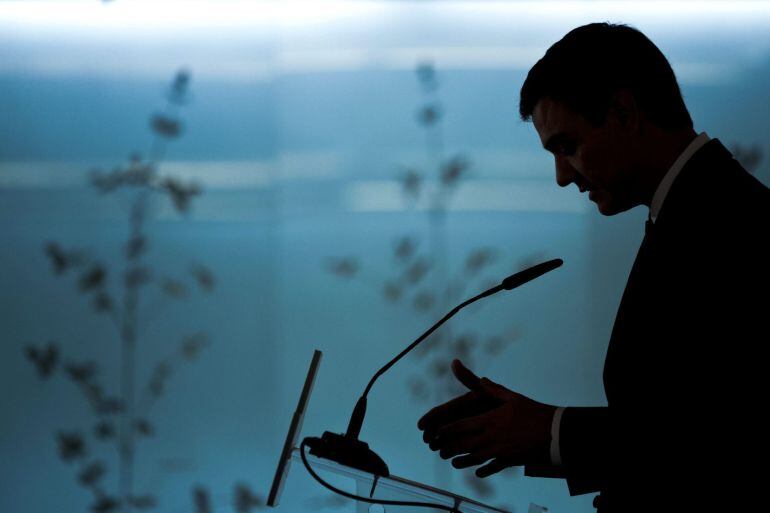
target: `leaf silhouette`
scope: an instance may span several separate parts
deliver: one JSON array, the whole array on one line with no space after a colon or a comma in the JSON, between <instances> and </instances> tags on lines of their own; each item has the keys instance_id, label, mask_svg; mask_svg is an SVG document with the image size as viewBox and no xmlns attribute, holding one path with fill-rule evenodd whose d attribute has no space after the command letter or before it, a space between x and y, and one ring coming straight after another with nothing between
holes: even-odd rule
<instances>
[{"instance_id":1,"label":"leaf silhouette","mask_svg":"<svg viewBox=\"0 0 770 513\"><path fill-rule=\"evenodd\" d=\"M149 509L153 508L157 506L157 501L155 497L151 495L146 495L142 496L136 496L129 498L128 502L136 508L139 509Z\"/></svg>"},{"instance_id":2,"label":"leaf silhouette","mask_svg":"<svg viewBox=\"0 0 770 513\"><path fill-rule=\"evenodd\" d=\"M425 258L419 258L408 267L404 275L405 280L411 284L417 284L423 279L430 269L431 267L430 263Z\"/></svg>"},{"instance_id":3,"label":"leaf silhouette","mask_svg":"<svg viewBox=\"0 0 770 513\"><path fill-rule=\"evenodd\" d=\"M448 360L444 358L440 358L432 362L430 366L430 371L433 376L437 378L442 378L448 374L450 364Z\"/></svg>"},{"instance_id":4,"label":"leaf silhouette","mask_svg":"<svg viewBox=\"0 0 770 513\"><path fill-rule=\"evenodd\" d=\"M488 481L482 478L477 477L474 473L465 473L464 478L466 482L474 491L479 497L486 498L491 497L494 493L494 489Z\"/></svg>"},{"instance_id":5,"label":"leaf silhouette","mask_svg":"<svg viewBox=\"0 0 770 513\"><path fill-rule=\"evenodd\" d=\"M97 365L91 361L90 361L77 364L73 363L65 365L65 368L67 374L71 379L77 383L85 384L95 377L98 371Z\"/></svg>"},{"instance_id":6,"label":"leaf silhouette","mask_svg":"<svg viewBox=\"0 0 770 513\"><path fill-rule=\"evenodd\" d=\"M98 414L103 415L108 415L115 414L119 413L123 411L123 404L121 400L117 398L106 398L99 401L96 405L96 410Z\"/></svg>"},{"instance_id":7,"label":"leaf silhouette","mask_svg":"<svg viewBox=\"0 0 770 513\"><path fill-rule=\"evenodd\" d=\"M420 400L424 400L428 399L429 395L428 387L424 380L414 377L408 382L410 392L415 399Z\"/></svg>"},{"instance_id":8,"label":"leaf silhouette","mask_svg":"<svg viewBox=\"0 0 770 513\"><path fill-rule=\"evenodd\" d=\"M103 477L107 470L103 462L99 461L95 461L86 466L78 475L78 480L83 486L90 487L95 485Z\"/></svg>"},{"instance_id":9,"label":"leaf silhouette","mask_svg":"<svg viewBox=\"0 0 770 513\"><path fill-rule=\"evenodd\" d=\"M412 237L405 236L398 239L395 244L394 251L394 256L396 260L402 262L408 260L415 254L417 243Z\"/></svg>"},{"instance_id":10,"label":"leaf silhouette","mask_svg":"<svg viewBox=\"0 0 770 513\"><path fill-rule=\"evenodd\" d=\"M144 187L148 186L154 181L155 171L153 164L148 162L141 162L141 157L137 154L133 154L130 158L128 168L116 167L111 172L106 172L99 169L93 169L90 174L90 181L92 186L102 193L109 193L123 186Z\"/></svg>"},{"instance_id":11,"label":"leaf silhouette","mask_svg":"<svg viewBox=\"0 0 770 513\"><path fill-rule=\"evenodd\" d=\"M396 302L400 299L402 291L400 286L396 283L388 281L384 284L383 289L383 294L385 298L392 302Z\"/></svg>"},{"instance_id":12,"label":"leaf silhouette","mask_svg":"<svg viewBox=\"0 0 770 513\"><path fill-rule=\"evenodd\" d=\"M58 432L57 437L60 457L66 462L85 457L86 452L85 447L85 443L82 437L79 433L70 433Z\"/></svg>"},{"instance_id":13,"label":"leaf silhouette","mask_svg":"<svg viewBox=\"0 0 770 513\"><path fill-rule=\"evenodd\" d=\"M440 118L442 114L440 105L437 102L432 104L428 104L422 107L418 111L417 116L418 122L424 126L428 127L434 125Z\"/></svg>"},{"instance_id":14,"label":"leaf silhouette","mask_svg":"<svg viewBox=\"0 0 770 513\"><path fill-rule=\"evenodd\" d=\"M151 436L154 434L154 430L152 426L148 420L143 418L141 419L137 419L134 423L134 428L137 433L144 436Z\"/></svg>"},{"instance_id":15,"label":"leaf silhouette","mask_svg":"<svg viewBox=\"0 0 770 513\"><path fill-rule=\"evenodd\" d=\"M443 165L441 171L441 181L445 186L454 186L468 169L469 169L470 165L469 161L462 155L457 155Z\"/></svg>"},{"instance_id":16,"label":"leaf silhouette","mask_svg":"<svg viewBox=\"0 0 770 513\"><path fill-rule=\"evenodd\" d=\"M495 251L490 248L480 248L482 249L477 249L471 252L466 259L465 264L465 269L470 273L476 273L485 267L493 263L497 256Z\"/></svg>"},{"instance_id":17,"label":"leaf silhouette","mask_svg":"<svg viewBox=\"0 0 770 513\"><path fill-rule=\"evenodd\" d=\"M184 213L188 210L191 198L201 194L202 191L199 185L193 182L186 184L175 178L171 177L166 177L161 182L161 189L168 193L175 207L179 212Z\"/></svg>"},{"instance_id":18,"label":"leaf silhouette","mask_svg":"<svg viewBox=\"0 0 770 513\"><path fill-rule=\"evenodd\" d=\"M100 291L93 298L93 306L96 312L102 312L111 311L113 308L113 302L111 298L106 292Z\"/></svg>"},{"instance_id":19,"label":"leaf silhouette","mask_svg":"<svg viewBox=\"0 0 770 513\"><path fill-rule=\"evenodd\" d=\"M472 349L475 347L476 343L475 337L471 335L462 335L455 340L453 349L456 357L461 359L466 360L470 358Z\"/></svg>"},{"instance_id":20,"label":"leaf silhouette","mask_svg":"<svg viewBox=\"0 0 770 513\"><path fill-rule=\"evenodd\" d=\"M50 377L57 366L59 355L57 346L50 342L45 348L38 349L30 345L25 348L25 353L27 357L34 365L40 377L46 379Z\"/></svg>"},{"instance_id":21,"label":"leaf silhouette","mask_svg":"<svg viewBox=\"0 0 770 513\"><path fill-rule=\"evenodd\" d=\"M484 343L484 351L493 356L497 355L514 342L518 340L521 336L520 330L514 327L509 329L504 335L491 337Z\"/></svg>"},{"instance_id":22,"label":"leaf silhouette","mask_svg":"<svg viewBox=\"0 0 770 513\"><path fill-rule=\"evenodd\" d=\"M153 397L157 398L161 396L163 392L166 379L171 375L171 366L167 361L162 361L156 366L150 379L149 386L150 392Z\"/></svg>"},{"instance_id":23,"label":"leaf silhouette","mask_svg":"<svg viewBox=\"0 0 770 513\"><path fill-rule=\"evenodd\" d=\"M183 339L180 351L183 358L189 361L196 359L200 352L200 350L208 344L208 337L206 333L201 332L188 336Z\"/></svg>"},{"instance_id":24,"label":"leaf silhouette","mask_svg":"<svg viewBox=\"0 0 770 513\"><path fill-rule=\"evenodd\" d=\"M152 116L151 121L151 126L154 132L160 136L166 138L177 138L181 133L182 129L182 125L180 121L167 115L158 113Z\"/></svg>"},{"instance_id":25,"label":"leaf silhouette","mask_svg":"<svg viewBox=\"0 0 770 513\"><path fill-rule=\"evenodd\" d=\"M209 293L213 291L215 283L214 274L206 267L200 264L196 264L191 267L191 272L199 286L203 291Z\"/></svg>"},{"instance_id":26,"label":"leaf silhouette","mask_svg":"<svg viewBox=\"0 0 770 513\"><path fill-rule=\"evenodd\" d=\"M142 235L133 235L129 240L126 245L125 249L125 253L127 257L131 260L138 258L147 248L147 242L146 238Z\"/></svg>"},{"instance_id":27,"label":"leaf silhouette","mask_svg":"<svg viewBox=\"0 0 770 513\"><path fill-rule=\"evenodd\" d=\"M187 103L188 99L188 90L191 77L190 71L186 69L180 69L175 75L167 98L170 103L180 105Z\"/></svg>"},{"instance_id":28,"label":"leaf silhouette","mask_svg":"<svg viewBox=\"0 0 770 513\"><path fill-rule=\"evenodd\" d=\"M435 67L432 62L426 61L418 64L416 68L416 72L418 80L424 91L430 92L438 88L438 83L436 79Z\"/></svg>"},{"instance_id":29,"label":"leaf silhouette","mask_svg":"<svg viewBox=\"0 0 770 513\"><path fill-rule=\"evenodd\" d=\"M54 273L58 275L64 272L69 266L69 260L66 254L56 242L48 242L45 246L45 252L52 264Z\"/></svg>"},{"instance_id":30,"label":"leaf silhouette","mask_svg":"<svg viewBox=\"0 0 770 513\"><path fill-rule=\"evenodd\" d=\"M193 504L195 509L195 513L212 513L211 502L207 490L201 486L194 487L192 492L193 496Z\"/></svg>"},{"instance_id":31,"label":"leaf silhouette","mask_svg":"<svg viewBox=\"0 0 770 513\"><path fill-rule=\"evenodd\" d=\"M93 169L90 174L90 181L92 186L102 193L109 193L121 185L123 181L123 173L119 171L105 172L100 169Z\"/></svg>"},{"instance_id":32,"label":"leaf silhouette","mask_svg":"<svg viewBox=\"0 0 770 513\"><path fill-rule=\"evenodd\" d=\"M175 299L184 299L187 295L187 288L185 284L177 280L166 278L161 283L161 289L166 295Z\"/></svg>"},{"instance_id":33,"label":"leaf silhouette","mask_svg":"<svg viewBox=\"0 0 770 513\"><path fill-rule=\"evenodd\" d=\"M233 507L237 513L249 513L254 509L259 509L264 502L263 498L257 494L253 493L245 483L236 483L234 491L234 502Z\"/></svg>"},{"instance_id":34,"label":"leaf silhouette","mask_svg":"<svg viewBox=\"0 0 770 513\"><path fill-rule=\"evenodd\" d=\"M352 257L333 257L326 260L326 267L328 271L337 276L343 278L351 278L357 274L359 267L357 260Z\"/></svg>"},{"instance_id":35,"label":"leaf silhouette","mask_svg":"<svg viewBox=\"0 0 770 513\"><path fill-rule=\"evenodd\" d=\"M82 292L86 292L102 286L104 284L106 277L106 271L101 264L94 264L79 277L79 288Z\"/></svg>"},{"instance_id":36,"label":"leaf silhouette","mask_svg":"<svg viewBox=\"0 0 770 513\"><path fill-rule=\"evenodd\" d=\"M115 426L109 421L103 420L98 422L94 428L94 435L97 439L102 440L106 440L114 437L115 433Z\"/></svg>"},{"instance_id":37,"label":"leaf silhouette","mask_svg":"<svg viewBox=\"0 0 770 513\"><path fill-rule=\"evenodd\" d=\"M95 501L91 507L91 511L94 513L109 513L118 509L121 503L115 498L108 496L102 495Z\"/></svg>"},{"instance_id":38,"label":"leaf silhouette","mask_svg":"<svg viewBox=\"0 0 770 513\"><path fill-rule=\"evenodd\" d=\"M427 311L431 309L435 303L435 297L433 293L425 291L419 293L415 296L413 304L415 309L419 311Z\"/></svg>"},{"instance_id":39,"label":"leaf silhouette","mask_svg":"<svg viewBox=\"0 0 770 513\"><path fill-rule=\"evenodd\" d=\"M81 251L66 251L56 242L50 241L45 243L44 248L44 252L51 263L54 274L58 275L64 273L68 268L82 266L87 257Z\"/></svg>"},{"instance_id":40,"label":"leaf silhouette","mask_svg":"<svg viewBox=\"0 0 770 513\"><path fill-rule=\"evenodd\" d=\"M423 178L415 169L408 168L401 178L402 192L406 197L414 201L418 199L420 195Z\"/></svg>"},{"instance_id":41,"label":"leaf silhouette","mask_svg":"<svg viewBox=\"0 0 770 513\"><path fill-rule=\"evenodd\" d=\"M139 154L135 154L130 157L129 167L124 171L118 171L122 184L137 187L141 187L148 186L152 181L154 177L155 171L152 163L147 162L143 163Z\"/></svg>"}]
</instances>

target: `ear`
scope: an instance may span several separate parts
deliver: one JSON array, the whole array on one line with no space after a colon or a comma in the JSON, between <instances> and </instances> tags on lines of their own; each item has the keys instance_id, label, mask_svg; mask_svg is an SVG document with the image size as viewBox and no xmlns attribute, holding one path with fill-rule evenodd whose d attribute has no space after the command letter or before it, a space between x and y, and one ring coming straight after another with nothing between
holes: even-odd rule
<instances>
[{"instance_id":1,"label":"ear","mask_svg":"<svg viewBox=\"0 0 770 513\"><path fill-rule=\"evenodd\" d=\"M617 124L617 129L632 134L636 133L640 129L641 117L642 114L639 108L638 103L630 89L626 88L618 90L614 93L610 104L610 109Z\"/></svg>"}]
</instances>

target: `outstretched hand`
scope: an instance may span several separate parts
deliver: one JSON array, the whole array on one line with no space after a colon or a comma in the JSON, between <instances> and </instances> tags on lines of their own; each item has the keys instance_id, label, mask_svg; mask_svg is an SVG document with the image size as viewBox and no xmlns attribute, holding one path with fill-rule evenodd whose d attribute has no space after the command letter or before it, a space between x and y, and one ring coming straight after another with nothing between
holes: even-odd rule
<instances>
[{"instance_id":1,"label":"outstretched hand","mask_svg":"<svg viewBox=\"0 0 770 513\"><path fill-rule=\"evenodd\" d=\"M467 388L468 392L430 410L418 422L418 428L423 430L423 440L444 459L454 458L451 464L458 469L488 463L475 471L479 477L486 477L507 467L535 463L549 462L550 430L555 407L535 401L484 378L479 378L458 360L454 360L451 366L454 376Z\"/></svg>"}]
</instances>

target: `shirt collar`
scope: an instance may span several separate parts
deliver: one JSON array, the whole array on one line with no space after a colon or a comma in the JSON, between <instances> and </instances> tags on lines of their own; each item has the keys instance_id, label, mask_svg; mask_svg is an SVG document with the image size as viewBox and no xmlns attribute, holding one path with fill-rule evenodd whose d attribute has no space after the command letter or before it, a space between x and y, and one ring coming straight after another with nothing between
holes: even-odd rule
<instances>
[{"instance_id":1,"label":"shirt collar","mask_svg":"<svg viewBox=\"0 0 770 513\"><path fill-rule=\"evenodd\" d=\"M669 189L681 170L694 153L710 140L706 132L701 132L698 136L693 139L675 161L661 181L656 190L653 197L650 208L650 217L653 223L656 220Z\"/></svg>"}]
</instances>

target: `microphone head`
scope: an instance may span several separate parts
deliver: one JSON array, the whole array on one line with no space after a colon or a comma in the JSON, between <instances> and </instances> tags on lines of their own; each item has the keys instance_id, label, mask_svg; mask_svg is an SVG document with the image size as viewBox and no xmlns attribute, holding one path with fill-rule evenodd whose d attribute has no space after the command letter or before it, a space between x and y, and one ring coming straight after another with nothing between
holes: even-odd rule
<instances>
[{"instance_id":1,"label":"microphone head","mask_svg":"<svg viewBox=\"0 0 770 513\"><path fill-rule=\"evenodd\" d=\"M563 259L554 259L536 265L510 276L504 279L501 284L502 287L507 290L511 290L542 275L559 267L563 264Z\"/></svg>"}]
</instances>

